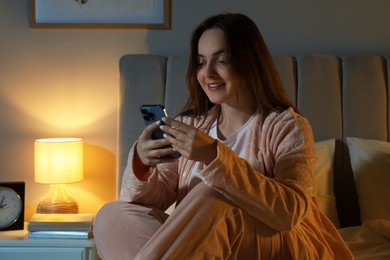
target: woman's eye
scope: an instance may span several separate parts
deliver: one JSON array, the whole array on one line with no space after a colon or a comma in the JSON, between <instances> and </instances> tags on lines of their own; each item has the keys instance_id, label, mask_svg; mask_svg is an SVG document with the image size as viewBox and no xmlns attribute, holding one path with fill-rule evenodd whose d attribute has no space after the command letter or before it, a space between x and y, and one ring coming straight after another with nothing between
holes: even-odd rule
<instances>
[{"instance_id":1,"label":"woman's eye","mask_svg":"<svg viewBox=\"0 0 390 260\"><path fill-rule=\"evenodd\" d=\"M219 56L217 59L217 63L220 64L227 64L227 61L225 56L223 55Z\"/></svg>"},{"instance_id":2,"label":"woman's eye","mask_svg":"<svg viewBox=\"0 0 390 260\"><path fill-rule=\"evenodd\" d=\"M206 63L202 60L198 60L198 61L197 65L200 66L204 65Z\"/></svg>"}]
</instances>

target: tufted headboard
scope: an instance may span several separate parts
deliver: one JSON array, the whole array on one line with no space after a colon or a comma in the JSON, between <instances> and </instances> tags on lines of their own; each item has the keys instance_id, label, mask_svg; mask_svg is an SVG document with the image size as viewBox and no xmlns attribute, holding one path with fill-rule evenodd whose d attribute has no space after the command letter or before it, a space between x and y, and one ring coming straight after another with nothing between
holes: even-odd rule
<instances>
[{"instance_id":1,"label":"tufted headboard","mask_svg":"<svg viewBox=\"0 0 390 260\"><path fill-rule=\"evenodd\" d=\"M297 107L309 120L312 126L316 142L336 138L336 146L334 164L334 189L336 196L337 208L341 227L356 225L360 224L359 209L354 181L345 140L348 136L389 141L390 117L388 101L389 93L390 57L374 55L348 56L339 57L328 55L306 55L302 56L274 55L274 59L285 87L290 97ZM144 54L146 55L124 55L120 60L120 90L118 160L118 187L120 187L122 174L126 165L129 149L144 128L144 124L139 113L139 106L144 103L160 103L165 105L170 116L176 115L185 103L187 95L186 79L187 56L165 56Z\"/></svg>"}]
</instances>

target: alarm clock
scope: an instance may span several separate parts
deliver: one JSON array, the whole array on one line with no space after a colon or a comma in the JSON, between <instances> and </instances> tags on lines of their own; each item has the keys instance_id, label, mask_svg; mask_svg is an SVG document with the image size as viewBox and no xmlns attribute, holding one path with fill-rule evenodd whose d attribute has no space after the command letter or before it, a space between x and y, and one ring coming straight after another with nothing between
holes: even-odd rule
<instances>
[{"instance_id":1,"label":"alarm clock","mask_svg":"<svg viewBox=\"0 0 390 260\"><path fill-rule=\"evenodd\" d=\"M0 182L0 231L11 230L22 230L24 227L24 209L25 187L25 182Z\"/></svg>"}]
</instances>

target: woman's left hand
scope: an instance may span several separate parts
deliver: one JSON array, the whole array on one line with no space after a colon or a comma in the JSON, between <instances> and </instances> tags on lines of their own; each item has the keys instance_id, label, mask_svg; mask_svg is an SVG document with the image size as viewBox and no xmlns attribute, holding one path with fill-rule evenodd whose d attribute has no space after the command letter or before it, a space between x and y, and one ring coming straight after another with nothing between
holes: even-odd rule
<instances>
[{"instance_id":1,"label":"woman's left hand","mask_svg":"<svg viewBox=\"0 0 390 260\"><path fill-rule=\"evenodd\" d=\"M163 121L165 125L161 125L160 127L166 134L165 138L169 140L173 148L180 153L180 154L188 159L196 161L200 161L206 164L210 163L216 158L217 154L217 141L213 138L198 129L188 125L182 122L175 120L171 118L165 118L161 121Z\"/></svg>"}]
</instances>

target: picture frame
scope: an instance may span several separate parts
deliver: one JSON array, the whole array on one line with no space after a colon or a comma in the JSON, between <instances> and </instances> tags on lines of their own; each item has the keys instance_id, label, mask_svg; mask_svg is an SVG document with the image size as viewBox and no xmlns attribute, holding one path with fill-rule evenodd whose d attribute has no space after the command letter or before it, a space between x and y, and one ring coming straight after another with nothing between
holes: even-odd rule
<instances>
[{"instance_id":1,"label":"picture frame","mask_svg":"<svg viewBox=\"0 0 390 260\"><path fill-rule=\"evenodd\" d=\"M143 29L147 30L152 29L171 29L171 16L172 0L72 0L30 0L30 27L37 29Z\"/></svg>"}]
</instances>

